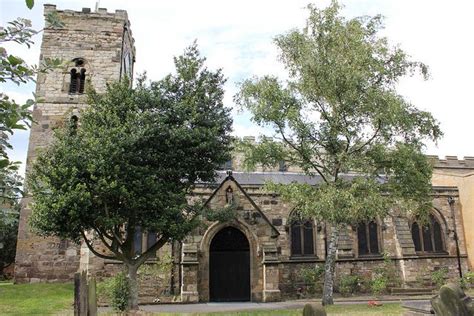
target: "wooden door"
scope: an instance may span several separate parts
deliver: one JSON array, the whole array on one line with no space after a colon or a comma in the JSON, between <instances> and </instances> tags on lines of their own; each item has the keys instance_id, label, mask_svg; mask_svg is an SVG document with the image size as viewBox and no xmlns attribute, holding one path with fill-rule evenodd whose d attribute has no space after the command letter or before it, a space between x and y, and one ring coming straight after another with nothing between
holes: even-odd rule
<instances>
[{"instance_id":1,"label":"wooden door","mask_svg":"<svg viewBox=\"0 0 474 316\"><path fill-rule=\"evenodd\" d=\"M250 259L249 244L247 239L241 231L233 227L226 227L216 234L211 243L210 249L209 280L210 300L218 302L245 301L250 301Z\"/></svg>"}]
</instances>

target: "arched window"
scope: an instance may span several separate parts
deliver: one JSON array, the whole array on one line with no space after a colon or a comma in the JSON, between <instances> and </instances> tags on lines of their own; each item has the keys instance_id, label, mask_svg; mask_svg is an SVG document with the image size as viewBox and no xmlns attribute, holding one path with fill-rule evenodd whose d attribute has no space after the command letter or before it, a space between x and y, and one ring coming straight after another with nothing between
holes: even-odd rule
<instances>
[{"instance_id":1,"label":"arched window","mask_svg":"<svg viewBox=\"0 0 474 316\"><path fill-rule=\"evenodd\" d=\"M75 64L75 68L70 69L70 78L69 93L77 93L81 94L84 93L85 88L86 70L84 67L85 63L83 59L79 58L76 58L73 60Z\"/></svg>"},{"instance_id":2,"label":"arched window","mask_svg":"<svg viewBox=\"0 0 474 316\"><path fill-rule=\"evenodd\" d=\"M415 248L415 251L423 253L441 252L445 251L444 246L441 226L438 220L432 215L430 215L428 222L422 225L416 221L411 224L411 233Z\"/></svg>"},{"instance_id":3,"label":"arched window","mask_svg":"<svg viewBox=\"0 0 474 316\"><path fill-rule=\"evenodd\" d=\"M358 244L358 251L359 255L371 255L380 254L379 240L378 225L374 220L369 222L363 222L359 223L357 228Z\"/></svg>"},{"instance_id":4,"label":"arched window","mask_svg":"<svg viewBox=\"0 0 474 316\"><path fill-rule=\"evenodd\" d=\"M290 230L291 242L291 256L314 256L315 253L314 248L314 241L313 224L311 220L294 220L291 224Z\"/></svg>"}]
</instances>

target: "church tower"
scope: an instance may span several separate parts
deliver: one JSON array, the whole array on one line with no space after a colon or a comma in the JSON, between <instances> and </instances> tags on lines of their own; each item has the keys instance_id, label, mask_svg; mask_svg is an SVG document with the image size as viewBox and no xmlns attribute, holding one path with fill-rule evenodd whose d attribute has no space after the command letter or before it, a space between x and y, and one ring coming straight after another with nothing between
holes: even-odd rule
<instances>
[{"instance_id":1,"label":"church tower","mask_svg":"<svg viewBox=\"0 0 474 316\"><path fill-rule=\"evenodd\" d=\"M107 83L118 80L125 76L132 77L135 58L134 42L130 29L130 24L126 10L117 10L113 13L108 13L106 9L99 8L96 13L84 7L80 12L69 10L57 10L55 5L45 4L44 9L44 17L55 12L64 25L60 28L55 28L45 25L41 48L40 63L49 58L59 58L64 63L62 67L45 73L40 73L37 78L36 95L40 101L35 106L33 112L34 123L31 129L27 159L26 178L39 148L49 145L54 128L73 118L87 105L85 92L90 84L98 93L105 92ZM70 280L79 267L80 247L70 242L56 238L48 238L40 237L31 232L28 225L28 218L31 212L30 205L31 197L27 195L22 201L15 268L15 282L29 282L61 280Z\"/></svg>"}]
</instances>

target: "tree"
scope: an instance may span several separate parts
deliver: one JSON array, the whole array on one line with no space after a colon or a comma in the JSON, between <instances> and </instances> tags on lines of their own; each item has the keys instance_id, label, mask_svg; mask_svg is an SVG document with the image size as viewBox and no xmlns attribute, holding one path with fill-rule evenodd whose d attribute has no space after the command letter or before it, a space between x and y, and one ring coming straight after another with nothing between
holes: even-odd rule
<instances>
[{"instance_id":1,"label":"tree","mask_svg":"<svg viewBox=\"0 0 474 316\"><path fill-rule=\"evenodd\" d=\"M16 246L18 227L18 221L20 213L20 206L18 202L18 198L14 199L4 200L0 207L0 218L1 216L0 225L0 278L4 277L4 270L10 266L11 264L15 262ZM18 175L12 172L9 176L11 181L18 181Z\"/></svg>"},{"instance_id":2,"label":"tree","mask_svg":"<svg viewBox=\"0 0 474 316\"><path fill-rule=\"evenodd\" d=\"M309 15L305 29L292 31L276 37L275 42L280 52L280 58L290 75L286 82L270 76L245 80L235 98L237 103L251 112L253 121L259 125L272 128L279 143L264 138L257 144L242 143L247 167L252 168L258 163L265 166L276 165L281 159L299 167L307 174L321 178L321 184L315 187L303 184L268 184L268 189L279 193L282 198L292 203L301 214L327 223L328 229L328 253L326 258L323 297L322 304L332 304L334 274L338 234L342 227L375 218L385 218L389 212L426 216L431 204L430 198L432 169L422 152L424 139L435 141L442 135L438 123L428 112L420 111L396 92L396 84L401 77L419 72L427 78L427 68L423 63L411 61L405 52L398 47L391 46L386 38L377 35L382 26L381 16L346 19L341 16L339 4L334 1L326 8L321 10L309 4Z\"/></svg>"},{"instance_id":3,"label":"tree","mask_svg":"<svg viewBox=\"0 0 474 316\"><path fill-rule=\"evenodd\" d=\"M176 74L167 76L160 81L147 84L144 78L139 79L136 88L132 88L128 80L109 85L105 94L89 93L89 107L83 111L79 120L74 115L66 127L56 132L52 145L39 155L29 177L29 188L34 200L30 224L42 235L66 238L79 242L82 238L92 253L101 258L123 261L131 286L130 309L138 308L136 275L138 267L142 264L167 242L181 239L197 225L202 203L192 203L188 201L188 195L197 181L213 181L217 167L229 159L231 122L228 109L223 106L223 88L224 80L221 70L211 71L204 67L204 58L200 57L195 43L181 56L174 59ZM155 244L142 253L136 253L133 247L133 239L138 230L159 236ZM105 248L107 253L100 252L100 248Z\"/></svg>"}]
</instances>

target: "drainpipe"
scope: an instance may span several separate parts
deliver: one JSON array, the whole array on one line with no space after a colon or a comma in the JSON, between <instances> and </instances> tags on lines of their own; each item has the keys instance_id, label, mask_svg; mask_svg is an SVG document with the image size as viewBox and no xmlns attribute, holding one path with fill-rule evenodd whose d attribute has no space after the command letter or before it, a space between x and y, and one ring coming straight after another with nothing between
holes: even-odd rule
<instances>
[{"instance_id":1,"label":"drainpipe","mask_svg":"<svg viewBox=\"0 0 474 316\"><path fill-rule=\"evenodd\" d=\"M450 207L453 221L453 230L456 247L456 251L458 267L459 275L462 280L463 275L462 274L462 269L461 264L460 253L458 237L456 227L455 213L454 209L455 199L451 196L449 197L448 198L448 203Z\"/></svg>"}]
</instances>

